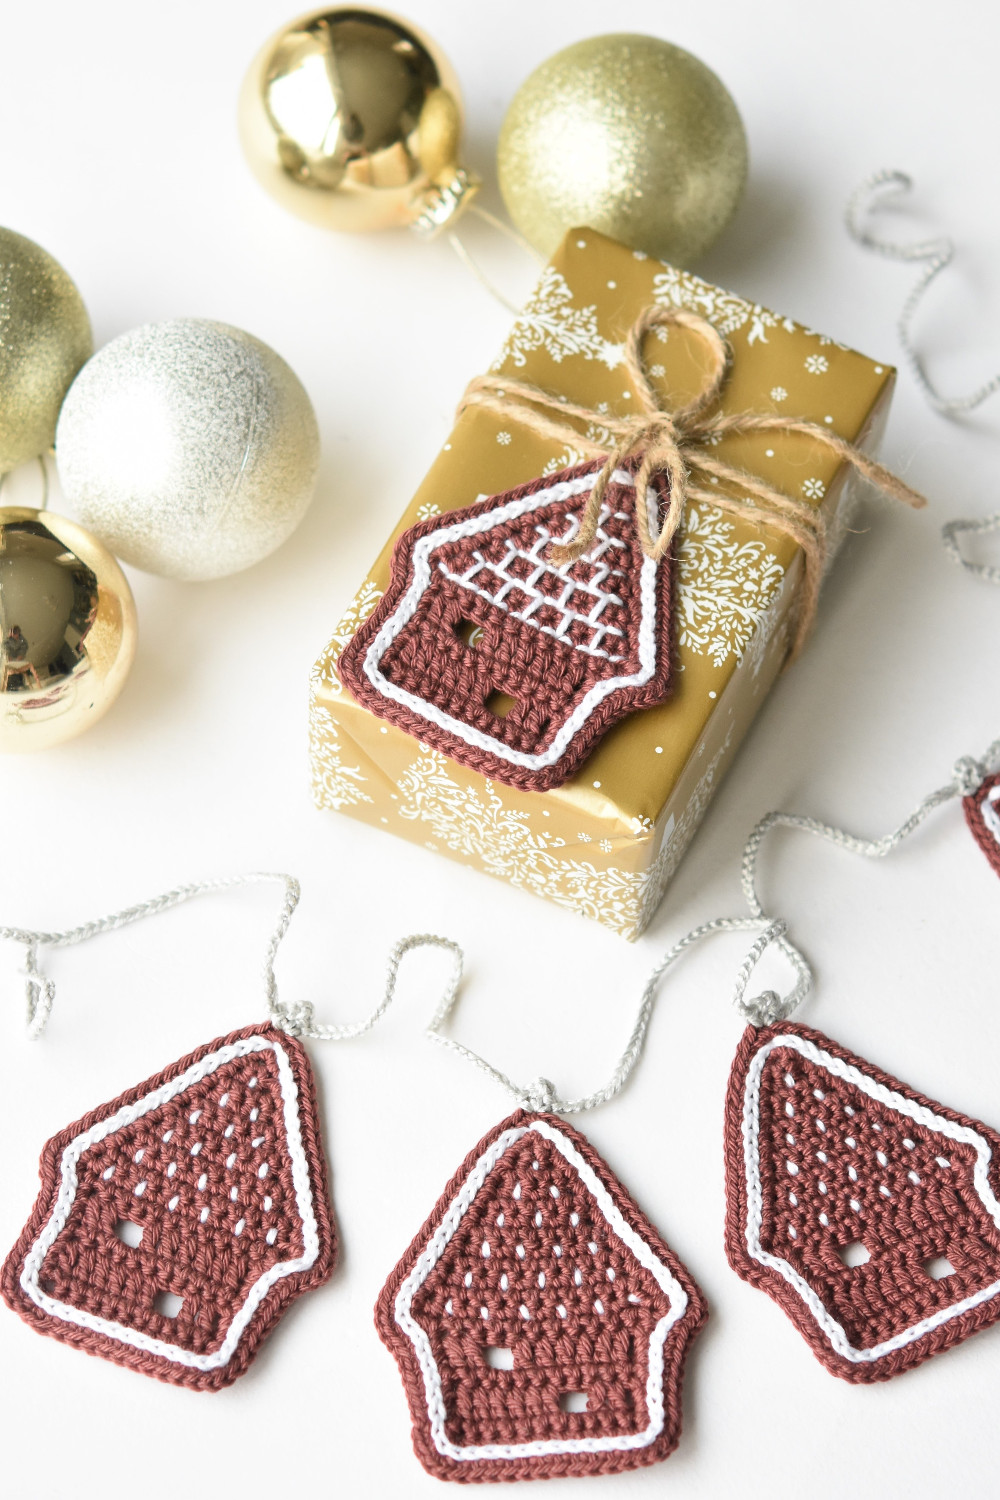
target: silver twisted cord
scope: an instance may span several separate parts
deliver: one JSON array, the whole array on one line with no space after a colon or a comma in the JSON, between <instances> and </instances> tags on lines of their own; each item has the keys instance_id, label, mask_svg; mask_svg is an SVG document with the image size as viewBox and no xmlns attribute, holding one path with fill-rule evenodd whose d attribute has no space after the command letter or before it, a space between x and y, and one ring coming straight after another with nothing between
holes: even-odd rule
<instances>
[{"instance_id":1,"label":"silver twisted cord","mask_svg":"<svg viewBox=\"0 0 1000 1500\"><path fill-rule=\"evenodd\" d=\"M924 261L925 266L903 305L897 324L899 340L909 367L929 403L945 416L957 416L973 411L1000 388L1000 372L967 396L944 397L932 382L912 341L911 325L919 305L929 286L951 263L955 254L955 244L948 236L902 244L878 238L866 225L868 215L875 212L889 200L909 193L914 185L910 176L902 171L884 169L874 173L858 186L849 198L844 215L847 231L857 243L887 258L907 262Z\"/></svg>"}]
</instances>

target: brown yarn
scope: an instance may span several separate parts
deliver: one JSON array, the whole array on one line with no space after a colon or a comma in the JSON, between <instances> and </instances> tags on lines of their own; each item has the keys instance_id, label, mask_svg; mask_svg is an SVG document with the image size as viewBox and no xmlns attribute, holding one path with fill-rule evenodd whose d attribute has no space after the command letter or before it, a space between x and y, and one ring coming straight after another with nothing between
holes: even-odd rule
<instances>
[{"instance_id":1,"label":"brown yarn","mask_svg":"<svg viewBox=\"0 0 1000 1500\"><path fill-rule=\"evenodd\" d=\"M567 401L541 387L506 376L487 375L475 378L466 389L458 410L479 406L554 442L568 442L589 456L606 460L572 543L553 549L552 560L558 565L581 558L593 543L606 490L614 472L630 460L639 462L634 494L645 497L654 474L665 474L669 481L669 500L658 531L652 533L646 505L636 504L637 528L645 555L658 560L667 553L689 501L699 501L782 532L803 550L804 568L798 625L790 657L794 660L811 630L828 555L827 529L822 513L740 468L711 458L705 448L712 439L770 431L801 434L820 443L886 494L917 509L927 504L924 498L882 465L820 425L807 420L752 412L709 414L721 394L731 363L731 348L709 321L684 309L650 305L639 314L625 341L625 367L642 411L625 419ZM671 411L665 410L651 384L642 351L643 339L652 329L674 325L691 330L704 340L712 362L702 389L689 402ZM572 420L603 426L615 442L612 447L586 438Z\"/></svg>"},{"instance_id":2,"label":"brown yarn","mask_svg":"<svg viewBox=\"0 0 1000 1500\"><path fill-rule=\"evenodd\" d=\"M725 1113L726 1253L733 1270L779 1303L829 1372L855 1384L887 1380L1000 1320L1000 1297L992 1292L1000 1279L1000 1233L976 1181L982 1169L974 1138L944 1134L942 1124L973 1133L986 1145L989 1193L997 1193L1000 1135L981 1122L930 1099L808 1027L787 1021L745 1032L732 1066ZM751 1106L758 1120L757 1149L748 1154L743 1133ZM755 1229L761 1255L750 1254L751 1205L760 1224ZM842 1332L837 1344L817 1317L818 1307ZM757 1082L747 1078L757 1055L769 1047ZM816 1048L823 1064L797 1044Z\"/></svg>"},{"instance_id":3,"label":"brown yarn","mask_svg":"<svg viewBox=\"0 0 1000 1500\"><path fill-rule=\"evenodd\" d=\"M988 794L995 788L1000 787L1000 773L987 777L975 793L964 797L963 804L967 823L977 842L982 849L993 869L1000 875L1000 840L986 822L984 807Z\"/></svg>"}]
</instances>

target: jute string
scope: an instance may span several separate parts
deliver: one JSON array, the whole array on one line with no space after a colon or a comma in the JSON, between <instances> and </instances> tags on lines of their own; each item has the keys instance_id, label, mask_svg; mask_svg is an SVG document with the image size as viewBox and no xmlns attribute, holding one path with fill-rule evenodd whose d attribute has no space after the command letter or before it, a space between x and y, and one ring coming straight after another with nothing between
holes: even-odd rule
<instances>
[{"instance_id":1,"label":"jute string","mask_svg":"<svg viewBox=\"0 0 1000 1500\"><path fill-rule=\"evenodd\" d=\"M927 504L923 497L883 466L823 426L804 419L747 411L729 414L714 411L732 363L730 346L707 320L684 309L652 305L639 314L626 339L624 364L639 409L631 417L619 417L574 403L533 384L506 376L488 375L475 378L466 389L458 410L481 407L552 442L565 443L604 463L584 510L576 537L553 547L551 557L558 567L584 555L594 542L607 487L616 470L630 463L635 470L636 524L644 555L658 561L668 553L690 501L706 503L751 522L772 527L795 542L803 550L804 566L798 621L790 658L797 656L812 627L828 555L827 527L822 511L738 467L711 457L710 446L724 437L767 432L796 433L816 441L889 496L917 509ZM651 384L643 352L644 339L654 328L686 328L702 338L710 358L702 389L687 403L668 411ZM667 476L670 497L656 527L657 509L646 502L651 482L658 473ZM579 431L577 423L595 424L610 435L612 443L599 442Z\"/></svg>"}]
</instances>

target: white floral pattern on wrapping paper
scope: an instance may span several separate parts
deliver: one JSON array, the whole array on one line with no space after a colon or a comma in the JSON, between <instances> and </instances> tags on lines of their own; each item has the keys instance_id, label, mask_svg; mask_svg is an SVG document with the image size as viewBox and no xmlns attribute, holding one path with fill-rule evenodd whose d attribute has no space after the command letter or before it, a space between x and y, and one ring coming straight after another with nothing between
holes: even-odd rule
<instances>
[{"instance_id":1,"label":"white floral pattern on wrapping paper","mask_svg":"<svg viewBox=\"0 0 1000 1500\"><path fill-rule=\"evenodd\" d=\"M329 710L314 700L310 708L309 731L309 750L312 769L314 802L319 808L329 807L339 811L363 803L372 803L372 797L362 789L367 779L359 767L345 764L341 750L337 724Z\"/></svg>"},{"instance_id":2,"label":"white floral pattern on wrapping paper","mask_svg":"<svg viewBox=\"0 0 1000 1500\"><path fill-rule=\"evenodd\" d=\"M623 345L606 340L599 332L596 305L581 308L573 307L573 295L566 279L550 266L543 274L536 288L515 321L505 344L492 369L497 371L509 358L517 367L524 366L527 352L542 347L557 364L569 355L602 362L611 370L621 364L624 356Z\"/></svg>"},{"instance_id":3,"label":"white floral pattern on wrapping paper","mask_svg":"<svg viewBox=\"0 0 1000 1500\"><path fill-rule=\"evenodd\" d=\"M784 569L763 541L750 540L739 543L732 538L736 527L716 507L690 503L685 513L683 536L678 548L679 577L677 599L678 641L684 647L709 658L720 667L733 655L739 660L747 648L784 576Z\"/></svg>"},{"instance_id":4,"label":"white floral pattern on wrapping paper","mask_svg":"<svg viewBox=\"0 0 1000 1500\"><path fill-rule=\"evenodd\" d=\"M748 325L747 343L768 342L766 330L777 326L781 320L767 309L708 284L689 272L664 263L664 269L654 277L654 301L661 305L685 308L704 316L724 338ZM786 320L783 326L795 327Z\"/></svg>"},{"instance_id":5,"label":"white floral pattern on wrapping paper","mask_svg":"<svg viewBox=\"0 0 1000 1500\"><path fill-rule=\"evenodd\" d=\"M555 852L566 848L564 839L530 829L530 814L506 807L492 783L486 780L480 787L459 785L448 773L446 757L424 745L398 782L400 816L424 824L437 847L467 858L488 873L596 920L625 936L636 936L652 871L635 872L613 867L599 869L590 861L577 860Z\"/></svg>"}]
</instances>

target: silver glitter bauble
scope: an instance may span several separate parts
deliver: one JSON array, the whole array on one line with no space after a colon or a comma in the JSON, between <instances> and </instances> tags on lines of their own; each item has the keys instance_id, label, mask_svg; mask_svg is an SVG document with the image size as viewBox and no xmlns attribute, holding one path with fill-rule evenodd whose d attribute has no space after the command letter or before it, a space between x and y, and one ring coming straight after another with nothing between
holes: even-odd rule
<instances>
[{"instance_id":1,"label":"silver glitter bauble","mask_svg":"<svg viewBox=\"0 0 1000 1500\"><path fill-rule=\"evenodd\" d=\"M551 57L532 73L516 94L503 121L498 144L498 179L510 217L529 241L548 257L570 228L589 226L631 247L685 266L698 258L720 234L734 213L747 173L747 144L740 117L732 98L715 74L693 55L661 38L619 33L582 40Z\"/></svg>"},{"instance_id":2,"label":"silver glitter bauble","mask_svg":"<svg viewBox=\"0 0 1000 1500\"><path fill-rule=\"evenodd\" d=\"M137 328L114 340L84 366L65 399L56 434L56 459L64 493L86 526L122 559L148 571L183 580L209 579L240 571L268 555L288 537L303 516L315 488L319 458L318 428L310 400L294 372L273 350L249 334L223 324L197 319L179 319Z\"/></svg>"},{"instance_id":3,"label":"silver glitter bauble","mask_svg":"<svg viewBox=\"0 0 1000 1500\"><path fill-rule=\"evenodd\" d=\"M0 474L46 452L52 445L60 406L72 379L93 350L90 322L77 288L61 266L40 246L11 230L0 227Z\"/></svg>"}]
</instances>

